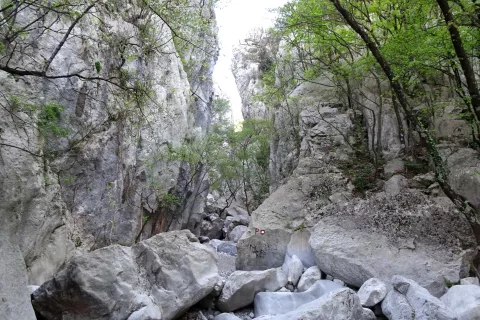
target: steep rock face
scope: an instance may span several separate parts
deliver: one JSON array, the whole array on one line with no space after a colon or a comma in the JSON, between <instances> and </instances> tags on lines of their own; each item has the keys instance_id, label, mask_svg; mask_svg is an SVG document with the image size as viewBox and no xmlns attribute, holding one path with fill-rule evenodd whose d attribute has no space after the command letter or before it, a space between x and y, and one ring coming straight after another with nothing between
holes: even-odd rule
<instances>
[{"instance_id":1,"label":"steep rock face","mask_svg":"<svg viewBox=\"0 0 480 320\"><path fill-rule=\"evenodd\" d=\"M198 47L182 60L177 55L178 44L174 44L169 28L154 13L145 14L137 3L120 3L114 9L100 1L76 26L51 64L49 75L62 75L80 70L84 76L116 79L121 78L121 85L131 88L124 90L108 81L84 81L76 77L53 79L29 76L15 77L0 71L0 128L0 214L3 222L0 231L1 242L12 256L23 256L27 271L28 283L38 285L47 280L77 252L83 252L117 243L127 245L165 230L186 227L193 208L187 204L197 201L201 181L189 185L191 171L180 163L164 161L160 155L168 149L205 132L210 120L209 98L212 94L211 72L217 55L216 30L211 2L201 8L203 16L212 21L210 31L200 36ZM54 31L67 29L70 21L61 19L52 24L51 29L38 38L30 53L32 57L48 57L58 44ZM176 212L183 211L178 224L174 223L171 209L165 209L164 196L169 192L186 201L175 205ZM4 267L17 273L17 279L25 279L25 268L14 267L19 264L9 259ZM37 66L25 57L12 56L11 67ZM22 18L27 20L36 13L24 9ZM202 66L201 70L185 68L187 63ZM1 286L0 295L9 296L8 288ZM146 50L151 43L157 44L159 50ZM134 89L140 83L145 86L143 91ZM198 7L198 2L192 1L191 11ZM29 297L26 292L22 300L28 301ZM99 28L97 16L103 22Z\"/></svg>"},{"instance_id":2,"label":"steep rock face","mask_svg":"<svg viewBox=\"0 0 480 320\"><path fill-rule=\"evenodd\" d=\"M106 247L72 259L64 269L34 292L32 303L36 311L49 319L105 319L130 319L131 315L149 312L156 315L155 319L169 320L178 316L210 293L220 278L216 267L217 257L213 250L207 246L200 244L191 232L186 230L163 233L137 244L130 248L117 245Z\"/></svg>"},{"instance_id":3,"label":"steep rock face","mask_svg":"<svg viewBox=\"0 0 480 320\"><path fill-rule=\"evenodd\" d=\"M339 112L337 108L326 105L322 107L309 109L302 116L303 129L302 152L302 157L293 175L286 183L282 185L252 213L251 220L248 230L237 243L238 253L236 264L238 270L259 270L282 266L292 233L296 230L300 230L306 227L305 219L310 212L317 210L331 202L330 197L335 194L341 192L348 194L349 186L348 180L334 164L349 155L350 149L345 140L352 126L349 117ZM256 229L265 230L264 234L255 231ZM330 124L335 124L335 128Z\"/></svg>"}]
</instances>

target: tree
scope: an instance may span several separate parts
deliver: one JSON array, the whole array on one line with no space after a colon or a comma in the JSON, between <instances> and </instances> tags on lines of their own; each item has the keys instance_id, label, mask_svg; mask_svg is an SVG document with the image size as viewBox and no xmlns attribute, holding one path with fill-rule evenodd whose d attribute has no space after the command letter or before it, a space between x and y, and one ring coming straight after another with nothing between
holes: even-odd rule
<instances>
[{"instance_id":1,"label":"tree","mask_svg":"<svg viewBox=\"0 0 480 320\"><path fill-rule=\"evenodd\" d=\"M478 120L480 117L480 94L475 74L469 58L465 50L460 33L457 27L450 7L447 0L437 0L438 5L440 8L442 13L450 35L452 43L464 74L466 81L468 90L473 108Z\"/></svg>"}]
</instances>

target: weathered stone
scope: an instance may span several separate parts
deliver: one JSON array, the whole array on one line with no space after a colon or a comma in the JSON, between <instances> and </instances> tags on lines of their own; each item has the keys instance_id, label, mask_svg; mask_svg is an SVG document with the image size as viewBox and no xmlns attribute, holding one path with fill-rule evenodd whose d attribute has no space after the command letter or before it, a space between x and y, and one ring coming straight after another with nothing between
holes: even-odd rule
<instances>
[{"instance_id":1,"label":"weathered stone","mask_svg":"<svg viewBox=\"0 0 480 320\"><path fill-rule=\"evenodd\" d=\"M67 266L50 281L46 282L34 292L32 301L36 311L48 319L61 319L66 316L73 320L102 319L126 319L129 315L136 319L153 319L158 320L160 315L162 320L173 319L213 291L219 278L216 263L216 254L205 245L200 244L191 232L185 230L163 233L130 247L115 245L103 248L84 255L73 258Z\"/></svg>"},{"instance_id":2,"label":"weathered stone","mask_svg":"<svg viewBox=\"0 0 480 320\"><path fill-rule=\"evenodd\" d=\"M255 296L254 307L255 316L257 317L265 315L284 314L292 311L305 304L315 300L327 293L343 287L331 281L325 280L319 280L310 289L304 292L298 292L294 293L290 292L260 292Z\"/></svg>"},{"instance_id":3,"label":"weathered stone","mask_svg":"<svg viewBox=\"0 0 480 320\"><path fill-rule=\"evenodd\" d=\"M460 280L460 285L480 285L479 279L476 277L467 277L469 278L464 278Z\"/></svg>"},{"instance_id":4,"label":"weathered stone","mask_svg":"<svg viewBox=\"0 0 480 320\"><path fill-rule=\"evenodd\" d=\"M314 256L312 252L311 248L308 243L310 237L310 233L305 227L304 229L296 231L291 235L290 241L287 247L287 256L292 257L295 255L299 258L304 266L308 268L309 267L315 266Z\"/></svg>"},{"instance_id":5,"label":"weathered stone","mask_svg":"<svg viewBox=\"0 0 480 320\"><path fill-rule=\"evenodd\" d=\"M224 220L220 218L217 214L209 214L207 217L202 220L200 230L200 236L205 236L209 238L210 239L218 239L222 237L223 233L222 229L224 224Z\"/></svg>"},{"instance_id":6,"label":"weathered stone","mask_svg":"<svg viewBox=\"0 0 480 320\"><path fill-rule=\"evenodd\" d=\"M238 241L248 229L248 227L247 226L239 225L235 227L228 235L229 240L233 241L235 243L239 242Z\"/></svg>"},{"instance_id":7,"label":"weathered stone","mask_svg":"<svg viewBox=\"0 0 480 320\"><path fill-rule=\"evenodd\" d=\"M476 285L457 285L450 288L445 295L443 295L440 299L445 305L448 308L455 313L459 320L471 320L480 319L480 286Z\"/></svg>"},{"instance_id":8,"label":"weathered stone","mask_svg":"<svg viewBox=\"0 0 480 320\"><path fill-rule=\"evenodd\" d=\"M280 315L267 315L255 318L257 320L333 320L357 320L362 319L363 313L363 309L360 304L358 297L351 289L344 288L342 289L337 289L324 295L318 299L303 305L291 312Z\"/></svg>"},{"instance_id":9,"label":"weathered stone","mask_svg":"<svg viewBox=\"0 0 480 320\"><path fill-rule=\"evenodd\" d=\"M317 266L313 266L313 267L308 268L302 275L298 283L297 288L299 292L302 292L307 290L314 284L318 281L321 280L321 272Z\"/></svg>"},{"instance_id":10,"label":"weathered stone","mask_svg":"<svg viewBox=\"0 0 480 320\"><path fill-rule=\"evenodd\" d=\"M449 156L447 160L447 164L450 171L448 178L449 183L455 192L467 199L472 206L478 210L480 207L480 173L480 157L478 152L472 149L464 148Z\"/></svg>"},{"instance_id":11,"label":"weathered stone","mask_svg":"<svg viewBox=\"0 0 480 320\"><path fill-rule=\"evenodd\" d=\"M278 267L283 264L291 236L296 230L305 229L306 225L305 219L309 213L316 210L320 207L329 203L328 196L345 188L348 182L338 169L325 165L322 161L309 158L302 160L303 164L296 169L295 176L282 185L252 213L249 229L238 242L238 254L236 264L238 270L262 270L274 267ZM308 234L306 230L299 232L298 239L292 242L292 252L297 251L301 260L306 262L306 266L312 266L308 261L309 252L303 244ZM303 174L303 170L311 172L310 165L320 168L315 173ZM254 229L265 230L264 234L256 233Z\"/></svg>"},{"instance_id":12,"label":"weathered stone","mask_svg":"<svg viewBox=\"0 0 480 320\"><path fill-rule=\"evenodd\" d=\"M386 194L390 196L395 196L400 193L408 186L408 182L406 178L404 176L400 175L394 175L394 176L389 179L389 180L385 182L384 187Z\"/></svg>"},{"instance_id":13,"label":"weathered stone","mask_svg":"<svg viewBox=\"0 0 480 320\"><path fill-rule=\"evenodd\" d=\"M229 276L227 280L217 303L219 310L227 312L233 311L249 305L253 302L256 294L267 290L270 291L276 291L287 284L287 279L281 268L276 268L263 271L235 271Z\"/></svg>"},{"instance_id":14,"label":"weathered stone","mask_svg":"<svg viewBox=\"0 0 480 320\"><path fill-rule=\"evenodd\" d=\"M216 250L221 253L225 253L231 256L236 256L237 252L237 248L234 242L226 242L224 241L217 246Z\"/></svg>"},{"instance_id":15,"label":"weathered stone","mask_svg":"<svg viewBox=\"0 0 480 320\"><path fill-rule=\"evenodd\" d=\"M360 299L362 306L372 307L381 302L385 297L388 291L386 284L382 281L375 278L373 278L368 280L362 285L357 293Z\"/></svg>"},{"instance_id":16,"label":"weathered stone","mask_svg":"<svg viewBox=\"0 0 480 320\"><path fill-rule=\"evenodd\" d=\"M459 282L461 278L467 275L476 250L475 240L467 220L457 213L453 205L439 205L418 191L412 190L406 190L394 197L380 193L366 200L351 201L348 206L329 206L322 209L323 216L312 233L310 240L317 264L322 271L344 281L348 284L359 287L370 278L378 278L388 284L393 275L400 274L413 279L425 287L435 296L440 297L446 290L445 281Z\"/></svg>"},{"instance_id":17,"label":"weathered stone","mask_svg":"<svg viewBox=\"0 0 480 320\"><path fill-rule=\"evenodd\" d=\"M455 314L446 307L439 299L434 297L424 288L419 285L414 281L405 278L401 276L394 276L391 281L393 285L394 289L389 292L382 303L382 307L383 313L387 316L389 320L440 320L457 320Z\"/></svg>"},{"instance_id":18,"label":"weathered stone","mask_svg":"<svg viewBox=\"0 0 480 320\"><path fill-rule=\"evenodd\" d=\"M295 288L303 272L304 267L302 263L299 258L295 255L292 258L287 255L284 263L282 267L282 269L287 276L287 278L288 284L292 284Z\"/></svg>"},{"instance_id":19,"label":"weathered stone","mask_svg":"<svg viewBox=\"0 0 480 320\"><path fill-rule=\"evenodd\" d=\"M418 175L414 177L408 181L409 185L409 187L413 188L424 189L428 188L431 185L436 181L434 173L430 172L422 175Z\"/></svg>"}]
</instances>

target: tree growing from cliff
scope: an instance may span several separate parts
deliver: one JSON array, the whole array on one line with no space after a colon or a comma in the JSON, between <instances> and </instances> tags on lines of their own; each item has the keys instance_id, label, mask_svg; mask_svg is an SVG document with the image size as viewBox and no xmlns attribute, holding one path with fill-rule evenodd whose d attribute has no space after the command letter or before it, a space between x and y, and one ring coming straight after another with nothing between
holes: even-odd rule
<instances>
[{"instance_id":1,"label":"tree growing from cliff","mask_svg":"<svg viewBox=\"0 0 480 320\"><path fill-rule=\"evenodd\" d=\"M205 0L194 1L178 0L172 1L140 0L130 4L114 0L94 0L82 1L76 0L56 1L34 0L1 0L0 5L0 73L6 77L29 84L41 81L47 86L62 88L67 82L82 99L93 99L107 106L107 102L93 91L105 90L118 100L116 105L124 105L120 118L130 115L148 126L143 108L146 103L156 103L152 89L152 80L134 68L135 63L156 55L170 55L180 53L187 68L189 58L184 56L197 50L205 51L205 47L212 49L204 54L214 55L215 46L206 46L207 32L213 32L210 7ZM45 139L55 140L60 132L65 132L65 128L58 126L54 122L37 121L38 114L48 112L48 105L58 104L60 115L65 112L58 101L35 102L27 94L14 92L2 87L0 94L0 106L22 125L27 125ZM20 149L35 156L44 156L34 152L27 147L0 142L0 146ZM95 128L91 128L81 133L70 133L78 143ZM118 19L130 23L131 29L116 29ZM31 116L29 121L18 116L17 111ZM167 49L172 41L178 50L172 51ZM81 48L82 52L70 52ZM115 112L108 116L118 117Z\"/></svg>"},{"instance_id":2,"label":"tree growing from cliff","mask_svg":"<svg viewBox=\"0 0 480 320\"><path fill-rule=\"evenodd\" d=\"M358 97L362 81L366 74L374 74L378 82L387 81L390 98L399 120L406 118L409 131L414 130L419 134L421 145L427 148L438 181L445 193L466 215L480 240L479 223L462 197L454 192L448 183L448 171L437 146L432 124L440 107L436 98L425 89L424 84L435 79L444 77L451 80L449 89L457 94L460 103L464 105L462 113L458 115L470 121L474 143L479 141L479 127L477 107L478 88L476 84L478 76L473 67L469 66L469 61L478 61L480 32L477 23L478 6L468 1L438 1L428 0L414 1L312 0L299 0L282 8L278 28L292 48L301 49L301 54L297 55L302 62L303 81L313 81L320 76L331 78L333 83L345 92L348 98L347 108L361 108Z\"/></svg>"}]
</instances>

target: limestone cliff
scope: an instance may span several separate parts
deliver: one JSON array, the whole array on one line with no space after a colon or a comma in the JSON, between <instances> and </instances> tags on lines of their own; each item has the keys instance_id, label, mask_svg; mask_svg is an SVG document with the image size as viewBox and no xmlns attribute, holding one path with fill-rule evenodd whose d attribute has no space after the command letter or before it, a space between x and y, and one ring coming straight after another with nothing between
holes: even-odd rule
<instances>
[{"instance_id":1,"label":"limestone cliff","mask_svg":"<svg viewBox=\"0 0 480 320\"><path fill-rule=\"evenodd\" d=\"M13 72L0 71L0 212L2 219L0 232L2 259L0 270L11 270L2 274L0 313L8 318L20 310L26 310L20 319L32 319L32 314L23 283L39 285L49 279L72 255L113 244L129 245L167 229L179 229L186 226L193 207L187 204L197 197L198 183L187 183L195 179L189 169L180 163L166 161L163 155L168 149L205 132L210 122L210 99L213 89L211 74L218 52L213 2L191 0L188 9L207 22L201 32L190 31L190 49L181 41L172 41L181 34L153 10L149 12L139 1L117 2L113 8L108 2L95 2L74 26L69 18L58 19L45 15L50 28L32 38L27 53L8 48L13 54L2 56L2 66L8 66ZM45 61L38 58L50 56L58 48L46 74L18 75L18 71L43 65ZM39 13L27 7L16 20L26 22ZM58 46L60 34L72 26L62 46Z\"/></svg>"}]
</instances>

